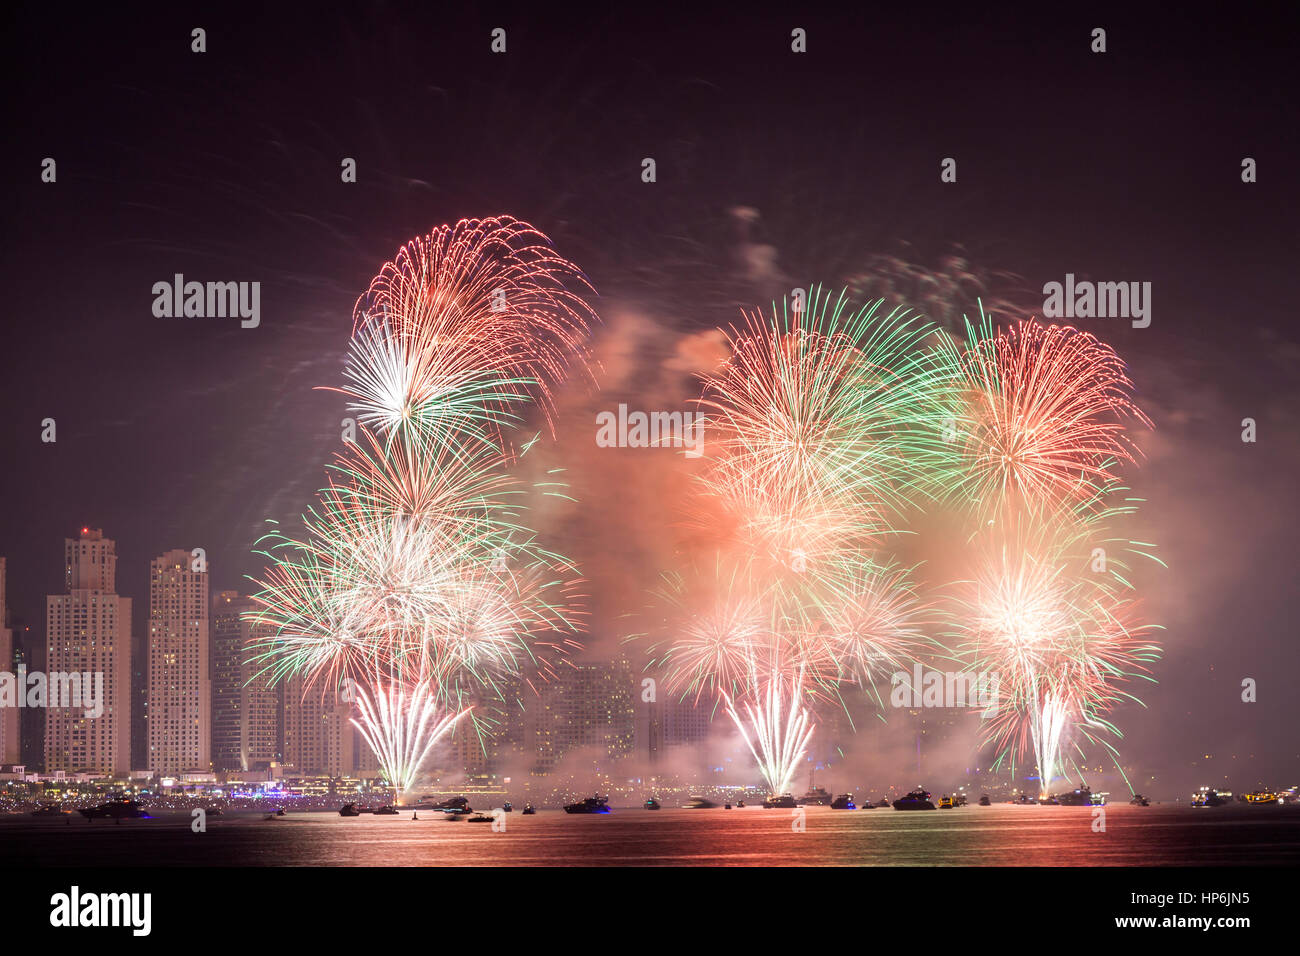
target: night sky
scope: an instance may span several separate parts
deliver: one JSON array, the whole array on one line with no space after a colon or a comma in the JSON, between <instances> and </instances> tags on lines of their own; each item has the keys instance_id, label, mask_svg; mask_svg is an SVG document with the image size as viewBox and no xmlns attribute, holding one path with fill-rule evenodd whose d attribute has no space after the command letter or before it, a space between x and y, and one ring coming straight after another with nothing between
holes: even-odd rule
<instances>
[{"instance_id":1,"label":"night sky","mask_svg":"<svg viewBox=\"0 0 1300 956\"><path fill-rule=\"evenodd\" d=\"M595 466L590 412L636 396L689 394L681 357L748 308L819 281L838 287L883 261L943 272L956 255L974 287L1040 308L1042 284L1065 277L1153 283L1152 326L1139 330L1118 319L1079 320L1124 357L1155 431L1139 438L1147 459L1131 476L1144 530L1170 568L1140 578L1146 617L1167 627L1155 685L1119 714L1125 762L1161 769L1171 796L1200 783L1246 788L1300 784L1294 705L1300 650L1295 634L1297 411L1295 64L1288 31L1261 12L1147 23L1119 13L1017 13L820 15L797 4L778 14L675 12L564 14L534 5L475 14L413 13L393 5L188 13L32 5L4 12L6 241L0 540L13 616L43 631L45 595L62 589L62 540L89 524L118 541L118 592L135 599L135 628L147 619L147 562L168 548L206 548L215 588L238 588L262 566L250 549L266 518L290 520L308 505L337 446L344 399L315 387L338 385L356 296L403 242L444 222L507 213L537 225L595 284L603 324L595 344L610 376L601 395L572 395L549 461L566 457L582 512L552 516L551 530L593 579L592 654L613 649L617 616L660 569L653 540L660 485L645 477L645 452L612 450ZM261 281L261 327L241 330L237 319L155 318L151 287L178 272L193 280ZM1241 678L1258 680L1258 704L1240 702ZM1090 53L1090 31L1106 27L1108 53ZM340 183L342 158L357 159L358 183ZM491 54L489 32L507 29L507 54ZM958 182L940 183L942 158L958 160ZM792 28L807 29L808 53L790 52ZM1258 183L1241 182L1242 157L1258 161ZM57 443L41 443L41 419L57 419ZM193 27L207 29L207 53L190 52ZM42 158L57 159L57 183L41 183ZM1257 443L1240 441L1242 418L1258 421ZM655 157L658 182L641 182L642 158Z\"/></svg>"}]
</instances>

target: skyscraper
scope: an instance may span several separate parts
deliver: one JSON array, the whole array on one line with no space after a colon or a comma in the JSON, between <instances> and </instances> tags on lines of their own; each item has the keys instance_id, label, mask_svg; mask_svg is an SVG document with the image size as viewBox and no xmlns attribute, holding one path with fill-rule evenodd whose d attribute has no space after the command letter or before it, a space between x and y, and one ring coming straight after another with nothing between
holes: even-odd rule
<instances>
[{"instance_id":1,"label":"skyscraper","mask_svg":"<svg viewBox=\"0 0 1300 956\"><path fill-rule=\"evenodd\" d=\"M89 716L85 707L47 707L45 726L45 771L83 771L108 775L124 775L130 771L130 660L131 600L115 594L116 542L103 537L101 530L84 528L79 539L65 539L65 594L47 596L46 674L102 674L103 709L100 717Z\"/></svg>"},{"instance_id":2,"label":"skyscraper","mask_svg":"<svg viewBox=\"0 0 1300 956\"><path fill-rule=\"evenodd\" d=\"M0 710L0 764L21 763L21 743L19 731L19 719L21 711L15 706L2 706ZM8 625L8 619L5 588L6 572L6 559L0 556L0 671L13 672L14 650L13 632ZM22 688L16 687L18 694L23 692Z\"/></svg>"},{"instance_id":3,"label":"skyscraper","mask_svg":"<svg viewBox=\"0 0 1300 956\"><path fill-rule=\"evenodd\" d=\"M533 773L552 773L568 755L582 752L585 758L602 765L633 755L635 728L634 688L640 687L634 680L630 663L621 657L609 663L581 663L557 668L557 679L537 685L537 697L525 709L521 744L523 752L531 756Z\"/></svg>"},{"instance_id":4,"label":"skyscraper","mask_svg":"<svg viewBox=\"0 0 1300 956\"><path fill-rule=\"evenodd\" d=\"M212 694L211 715L213 768L218 771L251 770L259 764L280 761L280 689L273 685L261 665L249 662L249 641L270 633L269 626L250 623L241 616L253 607L253 602L234 591L220 591L214 599L211 623L211 680Z\"/></svg>"},{"instance_id":5,"label":"skyscraper","mask_svg":"<svg viewBox=\"0 0 1300 956\"><path fill-rule=\"evenodd\" d=\"M148 769L155 774L173 775L195 770L210 771L209 586L204 559L177 548L154 559L151 564L147 711Z\"/></svg>"},{"instance_id":6,"label":"skyscraper","mask_svg":"<svg viewBox=\"0 0 1300 956\"><path fill-rule=\"evenodd\" d=\"M339 695L319 682L307 689L302 677L297 675L285 680L283 708L283 744L284 762L302 773L336 777L350 775L354 764L355 735L349 719L352 704L339 699Z\"/></svg>"}]
</instances>

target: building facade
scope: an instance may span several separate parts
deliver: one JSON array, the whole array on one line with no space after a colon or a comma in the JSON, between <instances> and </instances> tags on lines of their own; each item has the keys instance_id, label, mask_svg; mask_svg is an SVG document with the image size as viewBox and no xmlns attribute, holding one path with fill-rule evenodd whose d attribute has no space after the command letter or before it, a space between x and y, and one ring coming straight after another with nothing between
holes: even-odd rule
<instances>
[{"instance_id":1,"label":"building facade","mask_svg":"<svg viewBox=\"0 0 1300 956\"><path fill-rule=\"evenodd\" d=\"M45 707L45 771L87 772L103 775L124 776L130 772L130 723L131 601L116 594L116 542L103 537L102 530L85 528L78 539L65 539L65 593L47 596L45 674L79 674L102 680L102 713L91 717L84 706Z\"/></svg>"},{"instance_id":2,"label":"building facade","mask_svg":"<svg viewBox=\"0 0 1300 956\"><path fill-rule=\"evenodd\" d=\"M179 775L189 771L210 771L211 705L208 574L202 554L176 549L155 558L151 564L148 646L147 707L148 770L157 775Z\"/></svg>"}]
</instances>

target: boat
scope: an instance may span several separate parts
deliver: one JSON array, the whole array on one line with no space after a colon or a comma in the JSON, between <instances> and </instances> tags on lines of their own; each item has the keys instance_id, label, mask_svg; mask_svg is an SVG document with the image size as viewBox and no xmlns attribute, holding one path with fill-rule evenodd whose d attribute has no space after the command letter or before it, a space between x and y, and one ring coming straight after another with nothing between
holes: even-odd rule
<instances>
[{"instance_id":1,"label":"boat","mask_svg":"<svg viewBox=\"0 0 1300 956\"><path fill-rule=\"evenodd\" d=\"M878 803L874 804L876 808L889 808L891 804L887 797L883 797Z\"/></svg>"},{"instance_id":2,"label":"boat","mask_svg":"<svg viewBox=\"0 0 1300 956\"><path fill-rule=\"evenodd\" d=\"M830 805L832 810L850 810L857 809L850 794L844 794L835 798Z\"/></svg>"},{"instance_id":3,"label":"boat","mask_svg":"<svg viewBox=\"0 0 1300 956\"><path fill-rule=\"evenodd\" d=\"M815 771L810 771L809 790L796 802L800 805L813 806L829 806L833 801L833 796L822 787L813 787Z\"/></svg>"},{"instance_id":4,"label":"boat","mask_svg":"<svg viewBox=\"0 0 1300 956\"><path fill-rule=\"evenodd\" d=\"M728 802L724 804L724 809L727 810L731 810L733 805L729 802Z\"/></svg>"},{"instance_id":5,"label":"boat","mask_svg":"<svg viewBox=\"0 0 1300 956\"><path fill-rule=\"evenodd\" d=\"M978 804L985 807L990 806L991 802L989 797L987 794L983 794L979 799Z\"/></svg>"},{"instance_id":6,"label":"boat","mask_svg":"<svg viewBox=\"0 0 1300 956\"><path fill-rule=\"evenodd\" d=\"M945 795L941 799L938 806L939 809L952 809L954 806L953 798Z\"/></svg>"},{"instance_id":7,"label":"boat","mask_svg":"<svg viewBox=\"0 0 1300 956\"><path fill-rule=\"evenodd\" d=\"M96 807L79 809L80 814L90 821L99 818L128 819L151 819L150 815L140 807L137 801L123 799L106 802Z\"/></svg>"},{"instance_id":8,"label":"boat","mask_svg":"<svg viewBox=\"0 0 1300 956\"><path fill-rule=\"evenodd\" d=\"M469 817L467 822L473 823L492 822L494 821L494 817L483 813L479 813Z\"/></svg>"},{"instance_id":9,"label":"boat","mask_svg":"<svg viewBox=\"0 0 1300 956\"><path fill-rule=\"evenodd\" d=\"M1134 793L1130 801L1130 805L1139 806L1149 806L1149 799L1143 795ZM1193 802L1193 806L1197 805L1194 797Z\"/></svg>"},{"instance_id":10,"label":"boat","mask_svg":"<svg viewBox=\"0 0 1300 956\"><path fill-rule=\"evenodd\" d=\"M644 805L644 809L649 810L658 810L662 808L660 804L655 798L650 798L645 801Z\"/></svg>"},{"instance_id":11,"label":"boat","mask_svg":"<svg viewBox=\"0 0 1300 956\"><path fill-rule=\"evenodd\" d=\"M1270 791L1258 791L1245 794L1245 800L1248 804L1255 805L1261 805L1276 804L1279 802L1277 793Z\"/></svg>"},{"instance_id":12,"label":"boat","mask_svg":"<svg viewBox=\"0 0 1300 956\"><path fill-rule=\"evenodd\" d=\"M206 816L210 817L215 816L220 816L224 813L221 808L213 807L211 808L206 808L205 811Z\"/></svg>"},{"instance_id":13,"label":"boat","mask_svg":"<svg viewBox=\"0 0 1300 956\"><path fill-rule=\"evenodd\" d=\"M360 816L360 812L356 807L354 803L349 803L342 806L338 812L341 817L356 817Z\"/></svg>"},{"instance_id":14,"label":"boat","mask_svg":"<svg viewBox=\"0 0 1300 956\"><path fill-rule=\"evenodd\" d=\"M513 812L513 808L512 803L507 801L503 805L501 809L507 813Z\"/></svg>"},{"instance_id":15,"label":"boat","mask_svg":"<svg viewBox=\"0 0 1300 956\"><path fill-rule=\"evenodd\" d=\"M385 805L373 811L375 815L398 815L399 811L392 805Z\"/></svg>"},{"instance_id":16,"label":"boat","mask_svg":"<svg viewBox=\"0 0 1300 956\"><path fill-rule=\"evenodd\" d=\"M1027 794L1023 793L1009 802L1016 805L1036 805L1039 801L1032 798Z\"/></svg>"},{"instance_id":17,"label":"boat","mask_svg":"<svg viewBox=\"0 0 1300 956\"><path fill-rule=\"evenodd\" d=\"M574 814L604 814L610 812L607 803L607 799L597 796L586 798L582 802L564 806L565 813Z\"/></svg>"},{"instance_id":18,"label":"boat","mask_svg":"<svg viewBox=\"0 0 1300 956\"><path fill-rule=\"evenodd\" d=\"M737 808L744 808L745 804L743 800L739 800L737 803Z\"/></svg>"},{"instance_id":19,"label":"boat","mask_svg":"<svg viewBox=\"0 0 1300 956\"><path fill-rule=\"evenodd\" d=\"M283 817L286 815L286 811L282 808L277 808L270 812L273 815L277 817Z\"/></svg>"},{"instance_id":20,"label":"boat","mask_svg":"<svg viewBox=\"0 0 1300 956\"><path fill-rule=\"evenodd\" d=\"M529 802L522 811L522 815L535 815L537 811Z\"/></svg>"},{"instance_id":21,"label":"boat","mask_svg":"<svg viewBox=\"0 0 1300 956\"><path fill-rule=\"evenodd\" d=\"M1054 799L1055 803L1062 806L1093 806L1092 791L1086 786L1082 786L1073 790L1056 795Z\"/></svg>"},{"instance_id":22,"label":"boat","mask_svg":"<svg viewBox=\"0 0 1300 956\"><path fill-rule=\"evenodd\" d=\"M1227 794L1208 788L1203 788L1193 795L1191 803L1192 807L1213 807L1224 806L1231 802L1231 794Z\"/></svg>"},{"instance_id":23,"label":"boat","mask_svg":"<svg viewBox=\"0 0 1300 956\"><path fill-rule=\"evenodd\" d=\"M908 793L905 797L894 801L892 805L895 810L935 810L935 805L930 801L931 794L920 787Z\"/></svg>"},{"instance_id":24,"label":"boat","mask_svg":"<svg viewBox=\"0 0 1300 956\"><path fill-rule=\"evenodd\" d=\"M968 803L968 798L966 794L956 794L953 798L953 807L965 807Z\"/></svg>"},{"instance_id":25,"label":"boat","mask_svg":"<svg viewBox=\"0 0 1300 956\"><path fill-rule=\"evenodd\" d=\"M717 808L717 804L707 799L700 797L691 797L686 804L682 807L686 809L708 809Z\"/></svg>"},{"instance_id":26,"label":"boat","mask_svg":"<svg viewBox=\"0 0 1300 956\"><path fill-rule=\"evenodd\" d=\"M45 819L46 818L65 818L71 816L71 811L65 810L60 805L45 805L31 811L29 815L35 818Z\"/></svg>"},{"instance_id":27,"label":"boat","mask_svg":"<svg viewBox=\"0 0 1300 956\"><path fill-rule=\"evenodd\" d=\"M419 803L414 805L412 809L421 810L430 810L445 813L466 813L473 812L473 808L469 806L467 798L458 796L441 801L434 802L431 797L422 797Z\"/></svg>"},{"instance_id":28,"label":"boat","mask_svg":"<svg viewBox=\"0 0 1300 956\"><path fill-rule=\"evenodd\" d=\"M775 808L796 808L798 804L791 794L784 794L779 796L774 795L763 801L763 807L768 809Z\"/></svg>"}]
</instances>

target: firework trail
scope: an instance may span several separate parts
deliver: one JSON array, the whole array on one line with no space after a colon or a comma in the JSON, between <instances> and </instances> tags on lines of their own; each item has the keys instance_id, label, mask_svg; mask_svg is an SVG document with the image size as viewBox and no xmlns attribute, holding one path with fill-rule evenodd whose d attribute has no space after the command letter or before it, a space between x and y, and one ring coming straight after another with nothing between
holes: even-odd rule
<instances>
[{"instance_id":1,"label":"firework trail","mask_svg":"<svg viewBox=\"0 0 1300 956\"><path fill-rule=\"evenodd\" d=\"M270 561L250 616L274 632L253 646L255 661L276 678L299 674L308 686L337 690L346 678L357 688L357 724L399 795L412 785L424 757L479 701L504 700L512 679L530 662L544 678L551 670L550 656L575 648L580 583L570 563L540 547L522 519L521 487L507 473L515 459L502 430L530 403L550 414L550 389L573 367L588 375L585 338L594 315L573 287L591 290L574 265L554 254L542 234L524 222L503 218L464 221L408 243L381 271L358 302L343 391L359 420L359 434L331 465L331 479L295 537L275 528L257 547Z\"/></svg>"},{"instance_id":2,"label":"firework trail","mask_svg":"<svg viewBox=\"0 0 1300 956\"><path fill-rule=\"evenodd\" d=\"M378 274L356 304L352 349L344 375L349 384L342 389L360 420L388 438L410 424L422 437L462 447L492 440L498 426L511 419L519 403L536 403L552 421L551 389L573 369L589 378L587 338L596 315L581 296L594 290L574 264L554 253L545 236L529 224L507 217L463 221L409 242Z\"/></svg>"},{"instance_id":3,"label":"firework trail","mask_svg":"<svg viewBox=\"0 0 1300 956\"><path fill-rule=\"evenodd\" d=\"M950 371L927 344L933 328L899 308L886 313L879 301L859 309L815 286L809 298L785 302L768 317L756 312L725 333L730 359L702 377L701 411L711 450L687 524L714 554L711 568L674 581L666 602L673 606L673 639L654 645L652 665L665 668L668 690L721 706L736 725L769 787L782 793L813 737L813 709L819 701L843 707L840 690L857 685L880 701L876 680L913 659L927 643L919 628L926 609L908 583L909 572L870 559L919 495L931 493L930 459L946 453L940 428L948 412L941 383Z\"/></svg>"},{"instance_id":4,"label":"firework trail","mask_svg":"<svg viewBox=\"0 0 1300 956\"><path fill-rule=\"evenodd\" d=\"M942 348L958 390L959 405L954 411L954 430L964 471L949 489L954 499L972 505L984 519L998 520L1029 511L1068 510L1081 502L1098 501L1097 490L1113 481L1119 463L1135 464L1138 451L1125 426L1130 421L1150 428L1150 421L1131 399L1132 383L1115 351L1091 334L1067 327L1024 321L998 332L983 313L979 325L967 323L967 339L963 346L945 335Z\"/></svg>"},{"instance_id":5,"label":"firework trail","mask_svg":"<svg viewBox=\"0 0 1300 956\"><path fill-rule=\"evenodd\" d=\"M746 314L744 324L724 333L732 357L719 368L704 375L699 408L713 453L704 476L703 524L733 541L733 548L782 563L829 567L835 558L853 555L892 531L895 517L912 507L919 488L926 483L921 462L941 450L942 423L948 415L931 384L948 371L923 345L933 328L899 308L883 315L881 301L853 311L842 294L835 298L816 286L806 302L786 302L768 318L758 313Z\"/></svg>"},{"instance_id":6,"label":"firework trail","mask_svg":"<svg viewBox=\"0 0 1300 956\"><path fill-rule=\"evenodd\" d=\"M723 697L727 712L737 727L773 794L788 794L792 777L813 735L814 726L810 721L808 710L803 705L803 670L800 666L787 690L785 676L779 671L773 674L755 702L742 704L745 720L741 717L730 697ZM746 727L752 725L752 734Z\"/></svg>"}]
</instances>

